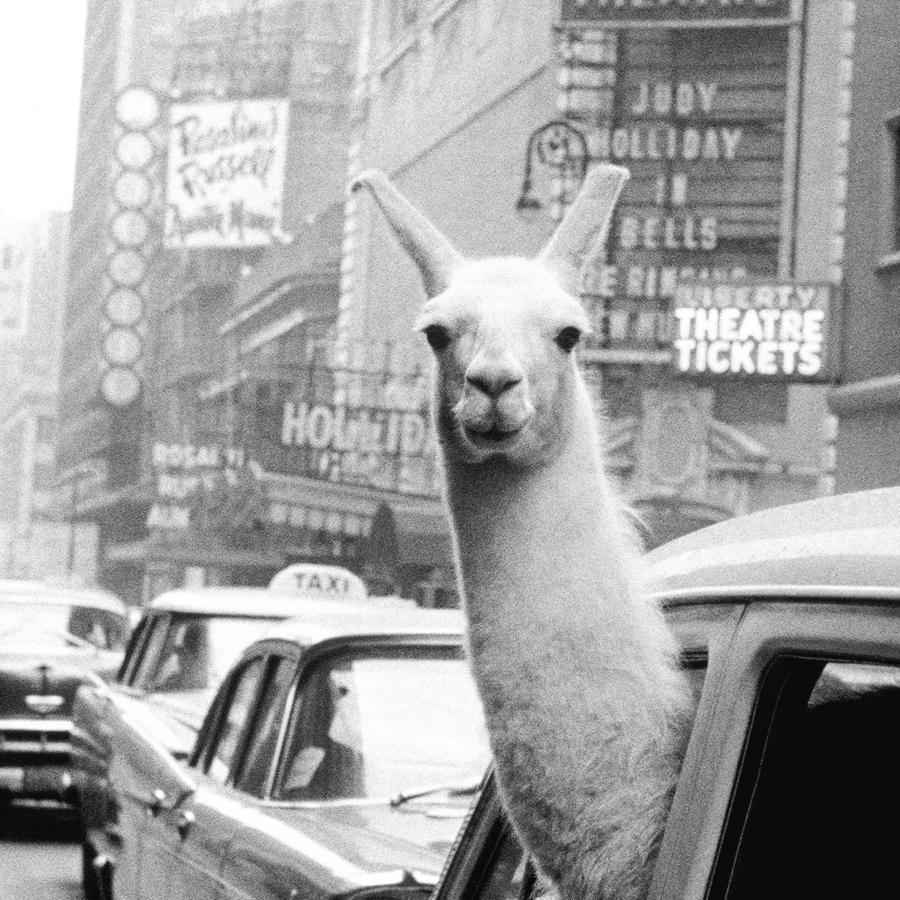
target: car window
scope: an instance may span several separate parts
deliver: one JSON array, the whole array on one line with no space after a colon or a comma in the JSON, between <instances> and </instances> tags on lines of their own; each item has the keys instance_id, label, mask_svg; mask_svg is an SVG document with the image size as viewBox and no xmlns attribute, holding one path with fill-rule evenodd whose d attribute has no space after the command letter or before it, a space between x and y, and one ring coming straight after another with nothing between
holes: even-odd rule
<instances>
[{"instance_id":1,"label":"car window","mask_svg":"<svg viewBox=\"0 0 900 900\"><path fill-rule=\"evenodd\" d=\"M272 764L289 694L296 668L294 660L283 657L271 657L267 666L268 671L265 686L261 695L252 730L239 772L235 775L234 782L236 787L255 796L262 796Z\"/></svg>"},{"instance_id":2,"label":"car window","mask_svg":"<svg viewBox=\"0 0 900 900\"><path fill-rule=\"evenodd\" d=\"M124 650L127 633L127 622L125 618L109 610L88 606L73 606L68 617L67 632L103 650Z\"/></svg>"},{"instance_id":3,"label":"car window","mask_svg":"<svg viewBox=\"0 0 900 900\"><path fill-rule=\"evenodd\" d=\"M163 634L154 629L134 678L134 686L143 690L165 692L204 690L216 687L246 646L274 624L271 618L219 615L173 614L167 617L167 626Z\"/></svg>"},{"instance_id":4,"label":"car window","mask_svg":"<svg viewBox=\"0 0 900 900\"><path fill-rule=\"evenodd\" d=\"M82 606L62 601L56 602L34 601L27 597L0 598L0 641L22 644L32 642L62 646L76 644L88 644L102 650L119 650L123 647L127 629L125 618L109 610L96 608L88 605Z\"/></svg>"},{"instance_id":5,"label":"car window","mask_svg":"<svg viewBox=\"0 0 900 900\"><path fill-rule=\"evenodd\" d=\"M895 815L900 803L900 666L782 657L769 667L760 690L708 896L725 900L783 900L801 897L819 898L886 897L897 894Z\"/></svg>"},{"instance_id":6,"label":"car window","mask_svg":"<svg viewBox=\"0 0 900 900\"><path fill-rule=\"evenodd\" d=\"M169 615L156 615L153 620L148 635L144 641L142 650L135 666L129 678L129 684L142 690L151 680L152 672L157 663L168 632Z\"/></svg>"},{"instance_id":7,"label":"car window","mask_svg":"<svg viewBox=\"0 0 900 900\"><path fill-rule=\"evenodd\" d=\"M129 683L140 656L143 647L149 634L152 622L151 617L145 615L138 622L130 636L117 678L121 683Z\"/></svg>"},{"instance_id":8,"label":"car window","mask_svg":"<svg viewBox=\"0 0 900 900\"><path fill-rule=\"evenodd\" d=\"M305 679L294 705L277 797L292 800L326 800L369 797L390 797L421 785L479 783L489 756L481 710L467 663L457 648L386 649L358 655L340 655L321 662Z\"/></svg>"},{"instance_id":9,"label":"car window","mask_svg":"<svg viewBox=\"0 0 900 900\"><path fill-rule=\"evenodd\" d=\"M241 735L249 723L253 713L253 706L264 671L262 658L257 657L243 666L236 674L232 682L230 694L227 704L219 718L218 732L213 739L207 770L209 775L223 784L227 781L237 760Z\"/></svg>"}]
</instances>

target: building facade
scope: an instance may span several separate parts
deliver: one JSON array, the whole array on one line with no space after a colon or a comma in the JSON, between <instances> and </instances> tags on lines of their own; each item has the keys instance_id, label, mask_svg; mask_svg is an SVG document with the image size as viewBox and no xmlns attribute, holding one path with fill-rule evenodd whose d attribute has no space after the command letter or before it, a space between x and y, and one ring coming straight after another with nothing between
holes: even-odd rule
<instances>
[{"instance_id":1,"label":"building facade","mask_svg":"<svg viewBox=\"0 0 900 900\"><path fill-rule=\"evenodd\" d=\"M3 360L3 389L0 404L0 567L5 577L48 578L79 584L92 583L96 574L96 530L91 524L75 522L73 508L77 498L71 492L60 494L56 489L56 436L62 314L65 292L68 215L51 211L25 223L0 222L0 350Z\"/></svg>"},{"instance_id":2,"label":"building facade","mask_svg":"<svg viewBox=\"0 0 900 900\"><path fill-rule=\"evenodd\" d=\"M847 143L854 29L852 3L783 0L739 5L549 2L524 7L495 0L409 4L369 0L350 173L371 166L382 168L465 254L537 253L574 195L587 166L606 159L631 169L604 254L587 258L583 294L595 331L581 358L610 417L608 447L612 468L648 526L647 543L653 545L714 520L832 490L833 423L826 405L826 385L837 375L836 322L843 273ZM352 345L362 333L394 340L411 359L425 353L408 331L423 297L418 278L366 197L348 206L339 338Z\"/></svg>"},{"instance_id":3,"label":"building facade","mask_svg":"<svg viewBox=\"0 0 900 900\"><path fill-rule=\"evenodd\" d=\"M900 26L900 11L892 4L856 4L856 46L866 49L855 56L853 111L849 140L846 239L847 254L844 293L841 382L829 396L830 407L839 420L836 447L837 490L842 491L900 484L900 305L897 301L900 277L900 106L895 99L900 91L900 65L891 41Z\"/></svg>"},{"instance_id":4,"label":"building facade","mask_svg":"<svg viewBox=\"0 0 900 900\"><path fill-rule=\"evenodd\" d=\"M355 66L357 19L353 4L283 0L210 0L203 2L119 0L89 3L75 198L63 368L61 471L78 486L78 516L99 526L98 571L102 582L136 603L180 582L262 583L309 542L306 530L281 501L268 501L286 473L276 473L270 489L264 447L255 446L255 426L305 367L304 354L316 352L337 314L348 104Z\"/></svg>"}]
</instances>

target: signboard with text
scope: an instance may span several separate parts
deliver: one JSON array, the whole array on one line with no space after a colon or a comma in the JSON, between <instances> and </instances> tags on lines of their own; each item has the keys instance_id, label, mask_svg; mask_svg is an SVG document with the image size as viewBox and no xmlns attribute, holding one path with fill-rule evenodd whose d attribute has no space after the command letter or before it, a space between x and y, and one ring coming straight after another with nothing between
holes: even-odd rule
<instances>
[{"instance_id":1,"label":"signboard with text","mask_svg":"<svg viewBox=\"0 0 900 900\"><path fill-rule=\"evenodd\" d=\"M632 175L618 204L604 255L588 261L583 290L595 333L588 348L652 355L671 351L671 305L677 283L692 278L735 281L749 276L775 278L783 251L786 194L783 179L787 138L789 27L720 27L700 20L720 4L607 3L610 15L668 10L706 27L644 27L575 34L566 66L570 98L569 120L585 134L590 161L608 161L628 167ZM736 4L744 13L770 11L785 4Z\"/></svg>"},{"instance_id":2,"label":"signboard with text","mask_svg":"<svg viewBox=\"0 0 900 900\"><path fill-rule=\"evenodd\" d=\"M245 472L245 457L243 448L217 445L201 445L158 442L153 445L151 459L155 481L154 499L147 516L146 527L152 529L182 531L208 523L199 521L198 513L209 511L202 509L204 500L215 496L225 486L237 486Z\"/></svg>"},{"instance_id":3,"label":"signboard with text","mask_svg":"<svg viewBox=\"0 0 900 900\"><path fill-rule=\"evenodd\" d=\"M208 248L265 246L282 240L282 205L288 120L288 101L283 99L252 99L254 100L172 104L170 111L166 185L165 246L171 248Z\"/></svg>"},{"instance_id":4,"label":"signboard with text","mask_svg":"<svg viewBox=\"0 0 900 900\"><path fill-rule=\"evenodd\" d=\"M770 281L718 283L692 281L678 286L674 303L674 365L680 373L715 378L754 378L793 382L830 380L835 374L832 326L833 288L827 284Z\"/></svg>"}]
</instances>

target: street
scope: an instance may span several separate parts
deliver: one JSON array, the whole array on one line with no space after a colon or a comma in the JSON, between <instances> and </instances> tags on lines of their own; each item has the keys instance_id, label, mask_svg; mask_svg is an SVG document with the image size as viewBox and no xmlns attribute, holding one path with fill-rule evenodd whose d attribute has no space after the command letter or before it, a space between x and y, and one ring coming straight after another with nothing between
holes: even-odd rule
<instances>
[{"instance_id":1,"label":"street","mask_svg":"<svg viewBox=\"0 0 900 900\"><path fill-rule=\"evenodd\" d=\"M80 850L74 825L56 812L16 806L7 816L0 816L0 897L4 900L79 900L83 897L80 881Z\"/></svg>"}]
</instances>

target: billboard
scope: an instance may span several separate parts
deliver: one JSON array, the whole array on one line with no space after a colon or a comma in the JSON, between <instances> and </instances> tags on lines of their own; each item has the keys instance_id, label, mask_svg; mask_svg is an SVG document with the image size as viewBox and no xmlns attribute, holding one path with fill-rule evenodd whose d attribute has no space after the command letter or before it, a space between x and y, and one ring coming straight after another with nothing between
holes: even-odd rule
<instances>
[{"instance_id":1,"label":"billboard","mask_svg":"<svg viewBox=\"0 0 900 900\"><path fill-rule=\"evenodd\" d=\"M282 206L288 121L288 101L284 99L254 99L238 101L175 103L170 107L166 187L165 246L169 248L236 248L264 246L283 240L282 223Z\"/></svg>"},{"instance_id":2,"label":"billboard","mask_svg":"<svg viewBox=\"0 0 900 900\"><path fill-rule=\"evenodd\" d=\"M832 327L833 287L827 284L761 280L729 283L689 282L678 285L674 303L674 365L681 374L722 378L752 378L791 382L826 381L835 376L834 342L831 338Z\"/></svg>"}]
</instances>

